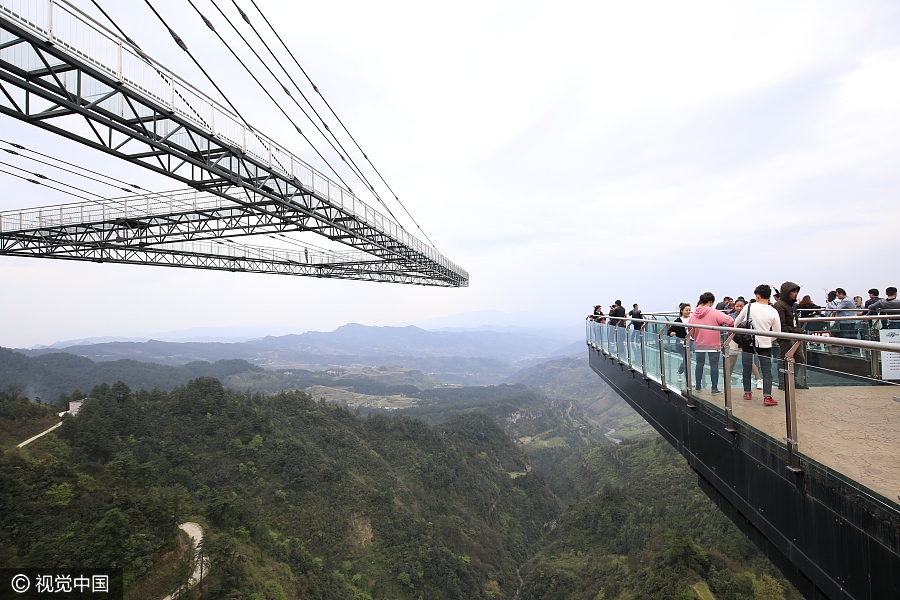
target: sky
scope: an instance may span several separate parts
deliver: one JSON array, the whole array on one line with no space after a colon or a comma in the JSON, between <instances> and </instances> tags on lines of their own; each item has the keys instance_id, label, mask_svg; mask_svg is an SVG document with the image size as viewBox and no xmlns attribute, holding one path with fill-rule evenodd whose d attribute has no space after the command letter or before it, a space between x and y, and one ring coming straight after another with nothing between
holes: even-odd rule
<instances>
[{"instance_id":1,"label":"sky","mask_svg":"<svg viewBox=\"0 0 900 600\"><path fill-rule=\"evenodd\" d=\"M346 125L439 251L470 273L470 286L456 289L151 267L0 257L0 346L23 347L91 336L139 336L196 328L253 328L271 333L332 329L342 324L405 325L471 312L471 326L505 313L532 326L580 323L594 304L639 303L645 311L668 310L703 293L749 296L756 284L795 281L821 305L826 291L841 286L852 296L900 283L896 247L900 201L900 6L895 2L690 2L460 1L456 3L256 0ZM250 123L319 168L326 168L183 0L154 0L155 5ZM160 191L179 189L178 183L2 115L0 137ZM100 2L147 53L211 94L212 88L141 1ZM66 203L71 198L0 175L0 210ZM228 30L209 0L194 1L225 35ZM257 24L263 25L249 0L236 0ZM228 15L237 15L230 0L216 0ZM101 19L89 1L74 3Z\"/></svg>"}]
</instances>

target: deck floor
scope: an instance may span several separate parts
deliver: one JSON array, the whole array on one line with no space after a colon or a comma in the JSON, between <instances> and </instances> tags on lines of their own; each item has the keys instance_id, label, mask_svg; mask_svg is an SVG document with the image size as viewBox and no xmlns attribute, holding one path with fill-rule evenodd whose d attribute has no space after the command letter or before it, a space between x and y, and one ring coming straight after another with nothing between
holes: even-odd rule
<instances>
[{"instance_id":1,"label":"deck floor","mask_svg":"<svg viewBox=\"0 0 900 600\"><path fill-rule=\"evenodd\" d=\"M816 387L806 390L797 390L798 449L801 454L832 469L882 495L896 505L900 499L900 404L892 398L900 395L900 386L847 386L843 387ZM762 405L762 390L753 390L754 400L743 400L743 388L733 388L733 415L738 419L779 441L787 435L783 392L774 388L773 395L780 405L771 407ZM697 398L724 408L724 395L713 396L708 389L694 394Z\"/></svg>"}]
</instances>

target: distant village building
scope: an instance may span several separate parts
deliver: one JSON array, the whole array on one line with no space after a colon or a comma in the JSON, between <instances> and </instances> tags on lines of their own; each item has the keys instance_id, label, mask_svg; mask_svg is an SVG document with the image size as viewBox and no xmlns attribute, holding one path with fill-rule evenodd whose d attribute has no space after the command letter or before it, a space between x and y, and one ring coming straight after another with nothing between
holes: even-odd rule
<instances>
[{"instance_id":1,"label":"distant village building","mask_svg":"<svg viewBox=\"0 0 900 600\"><path fill-rule=\"evenodd\" d=\"M85 401L90 400L90 398L85 398L81 400L71 401L68 404L69 407L67 411L64 411L57 414L61 417L67 414L74 416L77 415Z\"/></svg>"}]
</instances>

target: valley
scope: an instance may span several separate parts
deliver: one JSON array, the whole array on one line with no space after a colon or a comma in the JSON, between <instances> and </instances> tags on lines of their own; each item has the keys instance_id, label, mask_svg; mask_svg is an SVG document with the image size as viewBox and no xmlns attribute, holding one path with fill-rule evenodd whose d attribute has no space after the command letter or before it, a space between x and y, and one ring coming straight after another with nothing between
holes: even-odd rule
<instances>
[{"instance_id":1,"label":"valley","mask_svg":"<svg viewBox=\"0 0 900 600\"><path fill-rule=\"evenodd\" d=\"M62 561L121 565L128 599L174 590L188 569L177 560L180 522L199 522L209 540L204 546L212 571L192 593L204 598L604 598L713 597L719 600L774 600L800 597L759 552L698 490L694 476L683 460L589 370L585 356L550 357L520 369L493 385L464 385L415 368L412 361L305 369L294 366L268 370L239 357L168 365L125 358L101 361L58 351L32 356L0 349L0 485L0 562L5 565L58 564ZM86 398L80 414L22 450L12 442L49 422L70 400ZM25 389L61 390L49 407L27 399ZM474 363L500 357L466 357Z\"/></svg>"}]
</instances>

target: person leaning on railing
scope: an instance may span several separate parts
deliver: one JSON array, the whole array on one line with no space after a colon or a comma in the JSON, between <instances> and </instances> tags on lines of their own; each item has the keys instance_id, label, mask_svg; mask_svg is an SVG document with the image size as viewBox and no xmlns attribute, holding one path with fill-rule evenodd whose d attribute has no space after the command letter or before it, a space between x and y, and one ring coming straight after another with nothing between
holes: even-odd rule
<instances>
[{"instance_id":1,"label":"person leaning on railing","mask_svg":"<svg viewBox=\"0 0 900 600\"><path fill-rule=\"evenodd\" d=\"M852 299L848 297L846 292L842 287L835 288L836 295L835 310L831 316L840 317L848 317L857 316L856 304ZM857 335L858 321L846 320L844 321L837 321L837 337L848 339L857 339ZM855 351L850 348L841 348L838 353L847 354L851 354Z\"/></svg>"},{"instance_id":2,"label":"person leaning on railing","mask_svg":"<svg viewBox=\"0 0 900 600\"><path fill-rule=\"evenodd\" d=\"M824 307L815 304L809 295L805 295L798 304L799 318L806 318L819 317L823 316L823 312ZM827 322L821 321L815 321L811 322L801 322L800 326L804 329L804 333L811 333L828 331L828 326ZM821 348L822 344L817 345Z\"/></svg>"},{"instance_id":3,"label":"person leaning on railing","mask_svg":"<svg viewBox=\"0 0 900 600\"><path fill-rule=\"evenodd\" d=\"M705 364L708 360L710 367L711 391L713 395L722 393L718 388L719 378L719 354L721 347L721 340L719 332L715 330L689 328L689 332L694 341L696 363L695 372L695 390L702 390L702 378ZM713 308L715 297L711 292L705 292L699 298L697 307L688 322L689 325L693 323L717 326L733 326L733 320L720 311Z\"/></svg>"},{"instance_id":4,"label":"person leaning on railing","mask_svg":"<svg viewBox=\"0 0 900 600\"><path fill-rule=\"evenodd\" d=\"M624 352L624 346L627 323L625 310L620 300L616 300L611 307L609 324L617 326L613 333L616 339L617 350L620 358Z\"/></svg>"},{"instance_id":5,"label":"person leaning on railing","mask_svg":"<svg viewBox=\"0 0 900 600\"><path fill-rule=\"evenodd\" d=\"M605 323L606 321L601 305L595 305L592 313L586 319L590 321L601 323Z\"/></svg>"},{"instance_id":6,"label":"person leaning on railing","mask_svg":"<svg viewBox=\"0 0 900 600\"><path fill-rule=\"evenodd\" d=\"M894 286L886 288L885 292L888 297L880 300L870 305L868 315L886 314L891 315L900 315L900 301L897 297L898 289ZM892 319L883 321L883 328L900 329L900 319Z\"/></svg>"},{"instance_id":7,"label":"person leaning on railing","mask_svg":"<svg viewBox=\"0 0 900 600\"><path fill-rule=\"evenodd\" d=\"M669 329L669 336L676 337L676 350L682 358L681 363L677 371L677 378L680 383L684 374L687 355L690 350L690 343L687 338L687 331L683 325L672 325ZM674 323L687 323L691 314L691 306L686 303L679 304L680 314L674 321Z\"/></svg>"}]
</instances>

